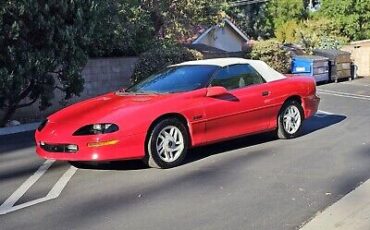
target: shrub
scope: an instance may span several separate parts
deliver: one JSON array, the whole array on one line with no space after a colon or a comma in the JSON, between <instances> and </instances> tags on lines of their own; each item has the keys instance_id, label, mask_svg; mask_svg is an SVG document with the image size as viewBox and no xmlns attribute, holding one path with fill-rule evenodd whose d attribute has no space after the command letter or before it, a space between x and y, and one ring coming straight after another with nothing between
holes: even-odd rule
<instances>
[{"instance_id":1,"label":"shrub","mask_svg":"<svg viewBox=\"0 0 370 230\"><path fill-rule=\"evenodd\" d=\"M305 48L306 52L310 54L313 52L311 51L318 48L323 49L338 49L349 41L349 39L340 35L340 32L331 19L324 18L314 19L303 22L297 27L296 32L297 30L298 43Z\"/></svg>"},{"instance_id":2,"label":"shrub","mask_svg":"<svg viewBox=\"0 0 370 230\"><path fill-rule=\"evenodd\" d=\"M203 59L203 55L199 52L195 50L190 49L176 45L170 44L161 44L158 48L154 48L144 53L139 56L139 60L135 67L133 76L131 78L132 84L142 80L159 71L169 65L179 63L186 61Z\"/></svg>"},{"instance_id":3,"label":"shrub","mask_svg":"<svg viewBox=\"0 0 370 230\"><path fill-rule=\"evenodd\" d=\"M274 40L268 40L264 41L260 41L255 44L254 45L252 49L251 56L252 59L262 60L276 70L282 73L288 73L290 69L290 57L288 53L283 49L281 44L278 41Z\"/></svg>"},{"instance_id":4,"label":"shrub","mask_svg":"<svg viewBox=\"0 0 370 230\"><path fill-rule=\"evenodd\" d=\"M283 43L293 43L297 41L297 31L298 24L297 22L293 20L290 20L286 22L277 27L275 31L275 35L278 41L282 42Z\"/></svg>"}]
</instances>

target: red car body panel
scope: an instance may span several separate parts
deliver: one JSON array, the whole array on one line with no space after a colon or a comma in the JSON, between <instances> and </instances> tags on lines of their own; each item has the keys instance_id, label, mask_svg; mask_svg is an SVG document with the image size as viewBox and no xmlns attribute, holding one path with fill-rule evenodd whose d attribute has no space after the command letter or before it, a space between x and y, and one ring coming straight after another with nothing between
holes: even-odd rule
<instances>
[{"instance_id":1,"label":"red car body panel","mask_svg":"<svg viewBox=\"0 0 370 230\"><path fill-rule=\"evenodd\" d=\"M316 113L320 100L316 95L316 86L313 78L297 76L232 90L223 96L207 97L207 88L182 93L151 95L118 95L114 93L110 93L69 106L48 117L48 124L40 131L36 130L35 136L37 152L42 158L73 161L88 161L97 160L104 161L128 159L139 159L144 157L147 134L155 121L163 116L176 115L186 120L189 131L191 147L224 140L240 136L258 133L276 129L278 114L283 104L288 98L295 97L301 100L305 118L309 118ZM113 133L83 136L73 136L74 131L84 126L98 123L113 123L119 126L119 130ZM78 145L78 151L74 153L54 152L45 151L40 145L41 142L52 144L73 144ZM112 140L118 140L117 144L97 147L88 147L88 143Z\"/></svg>"}]
</instances>

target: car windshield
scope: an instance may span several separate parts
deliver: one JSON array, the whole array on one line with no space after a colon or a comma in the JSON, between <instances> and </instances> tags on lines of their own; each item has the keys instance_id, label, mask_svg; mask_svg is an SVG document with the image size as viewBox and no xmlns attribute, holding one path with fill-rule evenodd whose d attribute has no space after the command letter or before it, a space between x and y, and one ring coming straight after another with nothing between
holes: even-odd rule
<instances>
[{"instance_id":1,"label":"car windshield","mask_svg":"<svg viewBox=\"0 0 370 230\"><path fill-rule=\"evenodd\" d=\"M125 92L130 93L171 93L191 91L205 87L208 83L210 78L217 68L217 66L209 65L187 65L183 66L175 66L169 67L160 72L153 75L144 80L133 85L125 90Z\"/></svg>"}]
</instances>

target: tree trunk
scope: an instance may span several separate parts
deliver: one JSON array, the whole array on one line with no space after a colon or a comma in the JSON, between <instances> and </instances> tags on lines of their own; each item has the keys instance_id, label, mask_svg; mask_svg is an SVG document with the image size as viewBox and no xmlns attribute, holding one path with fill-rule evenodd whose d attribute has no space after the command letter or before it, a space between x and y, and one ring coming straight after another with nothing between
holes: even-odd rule
<instances>
[{"instance_id":1,"label":"tree trunk","mask_svg":"<svg viewBox=\"0 0 370 230\"><path fill-rule=\"evenodd\" d=\"M5 125L9 120L15 112L16 110L16 106L10 106L12 107L8 107L5 111L5 113L2 117L0 121L0 127L4 127Z\"/></svg>"}]
</instances>

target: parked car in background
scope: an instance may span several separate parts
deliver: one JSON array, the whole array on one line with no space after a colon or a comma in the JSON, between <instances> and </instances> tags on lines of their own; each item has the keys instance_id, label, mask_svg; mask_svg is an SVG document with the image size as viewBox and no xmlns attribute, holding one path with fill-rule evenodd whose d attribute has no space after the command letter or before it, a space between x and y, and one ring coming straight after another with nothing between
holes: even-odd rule
<instances>
[{"instance_id":1,"label":"parked car in background","mask_svg":"<svg viewBox=\"0 0 370 230\"><path fill-rule=\"evenodd\" d=\"M143 159L150 167L169 168L181 164L189 148L225 140L237 137L275 130L279 138L293 138L297 136L304 120L314 115L318 109L319 99L316 94L316 85L313 78L301 76L290 77L282 75L261 61L236 58L220 58L186 62L171 66L124 90L110 93L69 106L50 116L40 125L35 134L37 153L42 157L48 159L75 161L107 161L133 159Z\"/></svg>"}]
</instances>

